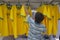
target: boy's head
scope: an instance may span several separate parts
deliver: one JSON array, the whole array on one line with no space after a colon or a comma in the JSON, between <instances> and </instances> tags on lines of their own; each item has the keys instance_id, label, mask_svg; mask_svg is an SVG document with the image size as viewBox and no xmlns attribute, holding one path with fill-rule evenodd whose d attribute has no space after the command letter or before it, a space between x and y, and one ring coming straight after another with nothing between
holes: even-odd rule
<instances>
[{"instance_id":1,"label":"boy's head","mask_svg":"<svg viewBox=\"0 0 60 40\"><path fill-rule=\"evenodd\" d=\"M43 21L44 17L44 15L42 13L38 12L35 14L35 22L39 24L40 23Z\"/></svg>"}]
</instances>

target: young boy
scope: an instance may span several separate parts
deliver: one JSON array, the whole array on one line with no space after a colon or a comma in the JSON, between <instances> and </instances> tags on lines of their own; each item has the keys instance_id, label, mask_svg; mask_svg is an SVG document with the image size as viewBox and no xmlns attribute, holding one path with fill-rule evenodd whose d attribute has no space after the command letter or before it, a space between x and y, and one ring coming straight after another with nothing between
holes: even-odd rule
<instances>
[{"instance_id":1,"label":"young boy","mask_svg":"<svg viewBox=\"0 0 60 40\"><path fill-rule=\"evenodd\" d=\"M30 26L29 28L28 39L26 40L46 40L44 38L44 34L42 34L46 32L46 30L45 26L41 23L44 19L44 15L42 13L38 12L37 13L36 11L35 18L31 18L29 14L27 12L27 19Z\"/></svg>"}]
</instances>

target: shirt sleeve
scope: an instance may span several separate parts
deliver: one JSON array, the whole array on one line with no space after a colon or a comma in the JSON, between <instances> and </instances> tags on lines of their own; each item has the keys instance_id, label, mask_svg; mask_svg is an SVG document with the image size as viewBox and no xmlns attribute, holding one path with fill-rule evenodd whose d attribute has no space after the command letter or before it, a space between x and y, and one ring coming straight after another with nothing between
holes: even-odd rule
<instances>
[{"instance_id":1,"label":"shirt sleeve","mask_svg":"<svg viewBox=\"0 0 60 40\"><path fill-rule=\"evenodd\" d=\"M46 28L44 24L43 26L43 33L47 32L46 31Z\"/></svg>"},{"instance_id":2,"label":"shirt sleeve","mask_svg":"<svg viewBox=\"0 0 60 40\"><path fill-rule=\"evenodd\" d=\"M34 20L29 16L31 15L28 15L27 18L28 23L33 23L34 25Z\"/></svg>"}]
</instances>

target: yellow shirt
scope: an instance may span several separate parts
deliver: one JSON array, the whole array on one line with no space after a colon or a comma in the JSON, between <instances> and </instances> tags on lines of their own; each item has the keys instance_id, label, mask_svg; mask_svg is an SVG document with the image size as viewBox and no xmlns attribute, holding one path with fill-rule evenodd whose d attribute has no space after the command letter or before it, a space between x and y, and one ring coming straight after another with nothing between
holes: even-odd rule
<instances>
[{"instance_id":1,"label":"yellow shirt","mask_svg":"<svg viewBox=\"0 0 60 40\"><path fill-rule=\"evenodd\" d=\"M9 34L8 28L7 19L7 9L6 5L2 5L3 17L3 23L2 32L2 36L8 36ZM3 31L3 29L4 29L4 30Z\"/></svg>"},{"instance_id":2,"label":"yellow shirt","mask_svg":"<svg viewBox=\"0 0 60 40\"><path fill-rule=\"evenodd\" d=\"M8 23L9 35L13 35L13 31L12 22L10 19L10 15L11 9L6 8L8 9L7 12L7 19Z\"/></svg>"},{"instance_id":3,"label":"yellow shirt","mask_svg":"<svg viewBox=\"0 0 60 40\"><path fill-rule=\"evenodd\" d=\"M2 22L3 20L3 16L2 5L0 5L0 34L1 34L2 30L3 25L2 27L3 24ZM1 35L0 35L0 36L1 36Z\"/></svg>"},{"instance_id":4,"label":"yellow shirt","mask_svg":"<svg viewBox=\"0 0 60 40\"><path fill-rule=\"evenodd\" d=\"M13 33L15 38L17 38L17 34L18 36L17 31L17 10L16 5L13 5L10 13L10 18L12 22L13 28Z\"/></svg>"}]
</instances>

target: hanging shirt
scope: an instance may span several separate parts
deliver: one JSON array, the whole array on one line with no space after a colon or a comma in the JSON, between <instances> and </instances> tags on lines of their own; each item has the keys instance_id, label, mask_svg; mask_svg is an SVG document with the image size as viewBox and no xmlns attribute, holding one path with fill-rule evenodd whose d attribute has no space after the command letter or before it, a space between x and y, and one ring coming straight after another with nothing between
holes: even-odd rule
<instances>
[{"instance_id":1,"label":"hanging shirt","mask_svg":"<svg viewBox=\"0 0 60 40\"><path fill-rule=\"evenodd\" d=\"M53 8L53 12L54 16L53 21L53 31L52 29L53 33L51 34L56 35L57 34L58 26L58 17L59 9L57 5L54 5Z\"/></svg>"},{"instance_id":2,"label":"hanging shirt","mask_svg":"<svg viewBox=\"0 0 60 40\"><path fill-rule=\"evenodd\" d=\"M18 26L18 29L19 30L18 33L19 35L25 35L26 34L26 31L27 30L26 27L28 27L26 26L28 24L25 22L26 21L26 12L25 12L25 6L23 4L20 10L20 9L17 17L17 20L18 20L17 22L19 26ZM19 22L18 21L19 21Z\"/></svg>"},{"instance_id":3,"label":"hanging shirt","mask_svg":"<svg viewBox=\"0 0 60 40\"><path fill-rule=\"evenodd\" d=\"M9 34L8 28L7 17L7 8L5 3L4 5L2 5L3 17L3 23L2 27L3 25L2 30L2 36L8 36ZM3 31L3 29L4 29L4 30Z\"/></svg>"},{"instance_id":4,"label":"hanging shirt","mask_svg":"<svg viewBox=\"0 0 60 40\"><path fill-rule=\"evenodd\" d=\"M29 23L30 27L29 27L28 40L44 40L42 32L45 32L46 30L45 26L43 24L39 24L35 23L33 19L28 15L27 19Z\"/></svg>"},{"instance_id":5,"label":"hanging shirt","mask_svg":"<svg viewBox=\"0 0 60 40\"><path fill-rule=\"evenodd\" d=\"M1 32L2 28L2 24L3 26L2 20L3 22L3 17L2 6L0 6L0 34L1 34L2 30ZM0 36L1 36L1 35L0 35Z\"/></svg>"},{"instance_id":6,"label":"hanging shirt","mask_svg":"<svg viewBox=\"0 0 60 40\"><path fill-rule=\"evenodd\" d=\"M10 17L12 24L13 28L12 26L13 30L13 33L15 38L17 38L17 34L18 36L17 31L17 10L16 5L13 5L10 13Z\"/></svg>"},{"instance_id":7,"label":"hanging shirt","mask_svg":"<svg viewBox=\"0 0 60 40\"><path fill-rule=\"evenodd\" d=\"M10 15L11 9L7 8L7 19L8 23L7 21L8 25L8 30L9 28L8 32L9 30L9 35L13 35L13 31L12 22L10 19Z\"/></svg>"}]
</instances>

